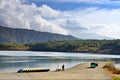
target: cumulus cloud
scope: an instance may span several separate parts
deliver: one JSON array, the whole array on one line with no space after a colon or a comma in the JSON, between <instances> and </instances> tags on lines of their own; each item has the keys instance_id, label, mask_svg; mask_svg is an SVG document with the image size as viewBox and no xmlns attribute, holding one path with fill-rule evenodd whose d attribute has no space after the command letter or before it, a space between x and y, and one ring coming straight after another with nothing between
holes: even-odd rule
<instances>
[{"instance_id":1,"label":"cumulus cloud","mask_svg":"<svg viewBox=\"0 0 120 80\"><path fill-rule=\"evenodd\" d=\"M73 11L69 11L63 12L69 15L69 17L59 18L58 18L52 22L56 23L61 26L70 31L70 35L71 34L77 37L83 38L87 39L85 38L91 38L89 39L94 38L94 39L97 38L101 39L103 38L120 39L120 22L119 24L120 18L120 9L113 9L109 10L105 9L101 9L94 7L89 7L91 8L81 9L77 9Z\"/></svg>"},{"instance_id":2,"label":"cumulus cloud","mask_svg":"<svg viewBox=\"0 0 120 80\"><path fill-rule=\"evenodd\" d=\"M40 11L39 11L42 17L48 18L52 18L57 17L60 15L60 12L56 10L54 10L46 5L42 5L40 8ZM49 14L48 15L48 13L49 13Z\"/></svg>"},{"instance_id":3,"label":"cumulus cloud","mask_svg":"<svg viewBox=\"0 0 120 80\"><path fill-rule=\"evenodd\" d=\"M24 0L0 0L0 25L14 28L20 28L33 29L39 31L49 32L62 34L67 35L68 33L68 31L62 28L58 25L53 23L48 20L45 19L44 16L51 17L56 17L59 13L58 11L54 10L49 7L45 5L41 6L43 7L38 7L34 4L33 3L29 5L28 5L24 3L26 1Z\"/></svg>"},{"instance_id":4,"label":"cumulus cloud","mask_svg":"<svg viewBox=\"0 0 120 80\"><path fill-rule=\"evenodd\" d=\"M62 11L53 9L50 7L46 5L42 5L39 7L32 3L33 4L25 4L23 1L19 0L0 0L0 25L1 25L14 28L20 28L33 29L39 31L49 32L63 34L70 34L80 38L89 39L93 39L91 38L98 39L108 38L115 39L120 39L120 22L119 24L120 18L120 9L110 9L112 10L104 9L100 9L96 7L85 8L83 9L78 9L71 11ZM105 0L94 0L99 2L102 1L104 2ZM80 1L91 1L89 0L77 0ZM110 1L111 0L106 0L108 1Z\"/></svg>"},{"instance_id":5,"label":"cumulus cloud","mask_svg":"<svg viewBox=\"0 0 120 80\"><path fill-rule=\"evenodd\" d=\"M120 22L119 24L120 18L120 14L119 16L120 12L120 9L107 10L105 9L92 8L88 8L85 10L79 10L71 13L75 13L71 15L75 17L72 19L78 20L83 26L84 24L84 27L88 29L88 32L98 34L104 36L115 38L120 38Z\"/></svg>"}]
</instances>

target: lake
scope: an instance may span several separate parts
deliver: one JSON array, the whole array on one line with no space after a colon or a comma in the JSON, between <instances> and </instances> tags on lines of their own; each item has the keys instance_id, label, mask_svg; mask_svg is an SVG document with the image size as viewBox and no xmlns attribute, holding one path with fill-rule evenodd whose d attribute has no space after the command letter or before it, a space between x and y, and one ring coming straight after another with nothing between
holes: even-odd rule
<instances>
[{"instance_id":1,"label":"lake","mask_svg":"<svg viewBox=\"0 0 120 80\"><path fill-rule=\"evenodd\" d=\"M41 52L25 51L0 51L0 72L17 72L17 70L25 68L47 68L51 70L52 71L62 67L63 63L65 66L65 68L69 68L78 64L88 62L106 61L111 61L115 62L115 63L117 67L120 67L120 55L104 55L100 54L84 53L75 53L59 52Z\"/></svg>"}]
</instances>

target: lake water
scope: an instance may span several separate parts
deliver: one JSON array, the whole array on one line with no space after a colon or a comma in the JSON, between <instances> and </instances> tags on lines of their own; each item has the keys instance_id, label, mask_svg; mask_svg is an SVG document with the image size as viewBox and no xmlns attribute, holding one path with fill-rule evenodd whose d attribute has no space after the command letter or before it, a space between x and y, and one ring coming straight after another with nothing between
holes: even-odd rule
<instances>
[{"instance_id":1,"label":"lake water","mask_svg":"<svg viewBox=\"0 0 120 80\"><path fill-rule=\"evenodd\" d=\"M99 54L83 53L75 53L59 52L40 52L24 51L0 51L0 72L17 72L17 70L25 68L47 68L51 70L54 70L58 68L62 68L61 67L64 63L65 67L65 68L69 68L78 64L88 62L106 61L111 61L115 62L117 67L120 67L120 55L103 55Z\"/></svg>"}]
</instances>

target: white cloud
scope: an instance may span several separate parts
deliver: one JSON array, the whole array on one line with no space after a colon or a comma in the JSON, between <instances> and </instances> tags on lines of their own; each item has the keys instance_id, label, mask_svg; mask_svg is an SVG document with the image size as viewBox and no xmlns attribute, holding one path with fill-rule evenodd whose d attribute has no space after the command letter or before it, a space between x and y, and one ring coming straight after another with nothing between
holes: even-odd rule
<instances>
[{"instance_id":1,"label":"white cloud","mask_svg":"<svg viewBox=\"0 0 120 80\"><path fill-rule=\"evenodd\" d=\"M96 9L98 8L94 9L90 8L89 10L87 7L87 10L81 10L83 11L79 10L81 11L75 11L74 14L71 15L74 16L73 19L78 20L83 26L84 24L84 27L88 29L88 32L98 34L103 36L115 38L119 38L120 40L120 22L119 24L120 18L120 9L107 10L105 9Z\"/></svg>"},{"instance_id":2,"label":"white cloud","mask_svg":"<svg viewBox=\"0 0 120 80\"><path fill-rule=\"evenodd\" d=\"M77 37L83 38L82 36L84 36L84 38L90 38L93 36L94 38L102 38L102 37L99 36L103 36L104 39L106 37L114 39L120 39L120 22L119 24L120 18L120 9L115 9L109 10L105 9L91 8L88 8L84 9L78 9L74 11L69 11L63 12L69 15L69 17L61 18L56 19L58 20L53 20L55 24L56 23L60 23L58 24L65 28L69 30L71 34ZM66 22L69 21L69 23ZM95 35L96 35L95 37L94 36ZM98 35L98 37L96 36Z\"/></svg>"},{"instance_id":3,"label":"white cloud","mask_svg":"<svg viewBox=\"0 0 120 80\"><path fill-rule=\"evenodd\" d=\"M42 5L40 8L40 11L39 11L42 16L43 17L50 18L53 17L51 18L58 17L60 14L60 12L56 10L54 10L46 5Z\"/></svg>"},{"instance_id":4,"label":"white cloud","mask_svg":"<svg viewBox=\"0 0 120 80\"><path fill-rule=\"evenodd\" d=\"M64 34L68 34L68 33L77 37L86 39L87 38L100 38L98 39L105 38L120 39L120 22L119 24L120 18L120 9L113 9L109 10L105 9L101 9L93 7L81 9L77 9L73 11L62 11L53 9L46 5L42 5L41 7L38 7L34 4L28 5L18 0L0 0L0 25L2 25L15 28L22 28L33 29L38 31L42 31L55 33ZM94 0L97 1L102 1L100 0ZM81 1L85 1L83 0L78 0ZM89 0L84 0L87 1L91 1ZM101 0L104 1L106 1L105 0ZM108 1L110 0L107 0Z\"/></svg>"},{"instance_id":5,"label":"white cloud","mask_svg":"<svg viewBox=\"0 0 120 80\"><path fill-rule=\"evenodd\" d=\"M38 7L34 4L33 3L30 5L25 4L21 1L23 0L0 0L0 25L14 28L22 28L33 29L38 31L42 31L56 33L67 35L68 33L68 31L62 28L58 25L50 22L50 21L45 19L44 17L43 19L43 16L47 16L48 18L48 15L52 17L56 16L60 13L57 11L56 11L45 5L41 6L43 7Z\"/></svg>"}]
</instances>

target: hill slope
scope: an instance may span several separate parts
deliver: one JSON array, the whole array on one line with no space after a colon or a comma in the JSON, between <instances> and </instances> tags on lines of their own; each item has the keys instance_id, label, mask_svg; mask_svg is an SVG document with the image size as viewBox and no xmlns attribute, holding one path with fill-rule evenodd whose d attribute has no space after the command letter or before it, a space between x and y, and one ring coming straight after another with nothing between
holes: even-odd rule
<instances>
[{"instance_id":1,"label":"hill slope","mask_svg":"<svg viewBox=\"0 0 120 80\"><path fill-rule=\"evenodd\" d=\"M59 40L57 41L64 40L75 40L78 39L70 35L66 35L56 34L44 32L34 31L35 30L20 29L16 29L4 27L0 26L0 42L9 42L20 43L24 43L39 42L43 42L48 41Z\"/></svg>"}]
</instances>

